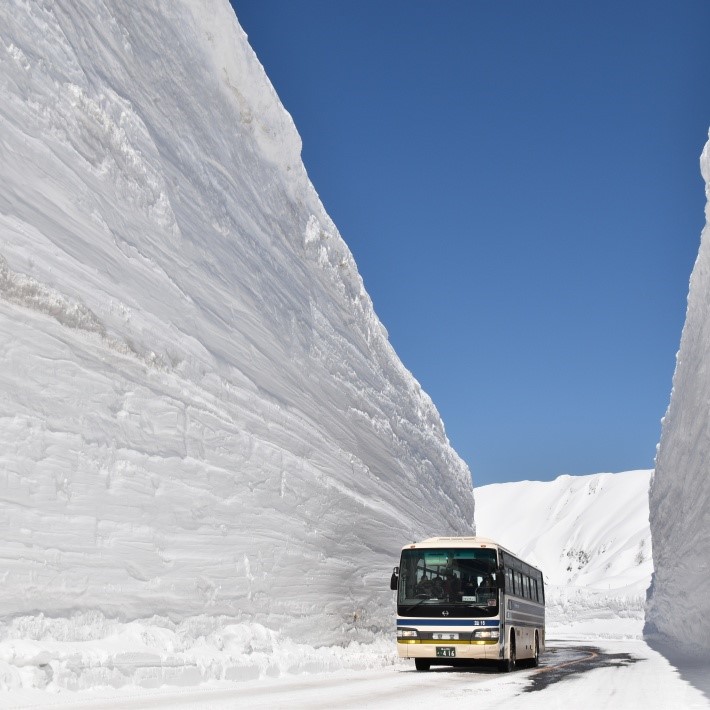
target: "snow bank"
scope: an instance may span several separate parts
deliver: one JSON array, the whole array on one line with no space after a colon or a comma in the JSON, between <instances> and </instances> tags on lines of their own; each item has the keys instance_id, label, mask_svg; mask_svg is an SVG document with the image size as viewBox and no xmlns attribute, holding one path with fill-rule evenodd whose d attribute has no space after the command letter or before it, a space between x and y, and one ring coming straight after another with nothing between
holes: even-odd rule
<instances>
[{"instance_id":1,"label":"snow bank","mask_svg":"<svg viewBox=\"0 0 710 710\"><path fill-rule=\"evenodd\" d=\"M262 628L313 646L373 641L393 624L389 575L403 541L430 535L472 533L473 505L469 470L450 446L436 408L393 352L348 249L318 199L300 160L300 138L247 42L226 0L142 0L138 4L74 0L55 3L17 1L0 5L0 406L0 517L4 534L1 616L9 620L0 637L4 662L32 670L37 683L69 677L64 650L47 651L56 631L36 635L34 628L54 628L79 645L89 614L123 637L158 617L148 635L192 648L206 635L189 619L210 619L212 637ZM93 647L96 663L118 663L102 653L105 637ZM94 667L95 682L115 682Z\"/></svg>"},{"instance_id":2,"label":"snow bank","mask_svg":"<svg viewBox=\"0 0 710 710\"><path fill-rule=\"evenodd\" d=\"M550 482L526 481L485 486L475 489L477 530L479 534L493 538L542 570L545 578L548 632L558 636L627 638L641 636L644 614L645 595L652 572L651 537L648 518L648 490L651 471L642 470L615 474L609 473L581 476L561 476Z\"/></svg>"},{"instance_id":3,"label":"snow bank","mask_svg":"<svg viewBox=\"0 0 710 710\"><path fill-rule=\"evenodd\" d=\"M706 183L706 195L709 201L706 207L706 226L702 234L699 253L691 277L686 318L677 359L669 408L664 418L650 495L650 517L654 554L654 580L649 592L646 633L682 652L701 653L710 659L710 596L706 590L710 574L710 422L708 404L710 398L710 228L710 142L701 156L701 170Z\"/></svg>"},{"instance_id":4,"label":"snow bank","mask_svg":"<svg viewBox=\"0 0 710 710\"><path fill-rule=\"evenodd\" d=\"M294 675L332 672L344 669L380 669L396 661L391 634L365 644L353 642L343 647L335 646L315 648L289 639L259 624L234 624L229 618L202 615L174 622L164 616L123 623L94 612L80 612L66 618L51 619L40 615L15 619L1 625L3 640L0 644L0 693L22 689L39 689L54 693L68 691L73 693L94 688L157 688L163 686L187 686L216 681L240 682Z\"/></svg>"}]
</instances>

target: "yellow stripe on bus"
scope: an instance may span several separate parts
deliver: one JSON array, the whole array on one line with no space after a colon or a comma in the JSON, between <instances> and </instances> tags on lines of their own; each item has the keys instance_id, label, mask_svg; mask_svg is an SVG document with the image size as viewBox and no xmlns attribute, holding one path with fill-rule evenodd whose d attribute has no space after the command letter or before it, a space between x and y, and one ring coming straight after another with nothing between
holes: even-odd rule
<instances>
[{"instance_id":1,"label":"yellow stripe on bus","mask_svg":"<svg viewBox=\"0 0 710 710\"><path fill-rule=\"evenodd\" d=\"M466 640L454 640L442 639L438 640L432 639L397 639L397 643L408 644L433 644L441 646L445 646L458 644L473 645L489 645L498 643L497 639L474 640L470 641Z\"/></svg>"}]
</instances>

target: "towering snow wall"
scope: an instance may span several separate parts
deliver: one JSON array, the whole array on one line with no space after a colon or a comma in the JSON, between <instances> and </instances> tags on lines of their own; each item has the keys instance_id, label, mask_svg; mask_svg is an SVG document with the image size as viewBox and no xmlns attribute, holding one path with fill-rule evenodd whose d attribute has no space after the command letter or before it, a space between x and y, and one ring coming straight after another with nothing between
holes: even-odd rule
<instances>
[{"instance_id":1,"label":"towering snow wall","mask_svg":"<svg viewBox=\"0 0 710 710\"><path fill-rule=\"evenodd\" d=\"M1 615L68 615L80 609L124 620L158 614L180 619L205 614L259 622L322 644L363 637L390 624L389 572L403 543L423 535L472 532L473 508L469 470L448 444L439 414L391 348L347 248L319 201L300 160L300 138L252 51L226 0L143 0L136 2L11 0L0 5L0 514L3 535Z\"/></svg>"},{"instance_id":2,"label":"towering snow wall","mask_svg":"<svg viewBox=\"0 0 710 710\"><path fill-rule=\"evenodd\" d=\"M710 575L710 230L710 206L706 206L706 226L702 234L699 253L691 277L686 318L676 365L670 404L664 420L656 461L656 471L650 488L650 520L653 544L654 578L649 592L646 632L651 635L659 635L681 651L710 653L710 595L707 588ZM710 201L710 142L701 156L701 170L706 182L706 195Z\"/></svg>"}]
</instances>

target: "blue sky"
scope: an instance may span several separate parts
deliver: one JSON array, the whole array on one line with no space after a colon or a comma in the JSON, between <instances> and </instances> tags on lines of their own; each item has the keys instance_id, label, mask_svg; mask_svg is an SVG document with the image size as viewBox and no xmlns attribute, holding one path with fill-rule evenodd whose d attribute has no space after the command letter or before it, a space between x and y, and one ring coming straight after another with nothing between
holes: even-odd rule
<instances>
[{"instance_id":1,"label":"blue sky","mask_svg":"<svg viewBox=\"0 0 710 710\"><path fill-rule=\"evenodd\" d=\"M438 406L451 442L470 466L475 484L652 467L662 417L667 406L685 312L688 282L704 221L704 187L697 164L710 127L710 4L703 0L609 2L455 0L233 0L237 17L303 139L303 159L313 184L354 255L366 287L398 353Z\"/></svg>"}]
</instances>

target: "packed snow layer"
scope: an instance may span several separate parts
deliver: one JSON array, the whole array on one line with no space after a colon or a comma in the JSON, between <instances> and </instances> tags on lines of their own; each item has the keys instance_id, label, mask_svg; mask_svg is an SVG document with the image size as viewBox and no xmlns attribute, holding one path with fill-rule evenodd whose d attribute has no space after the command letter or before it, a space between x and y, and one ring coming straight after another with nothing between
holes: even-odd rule
<instances>
[{"instance_id":1,"label":"packed snow layer","mask_svg":"<svg viewBox=\"0 0 710 710\"><path fill-rule=\"evenodd\" d=\"M0 5L0 517L4 533L1 612L6 642L55 618L65 643L82 643L87 612L96 615L91 629L157 617L167 629L201 629L205 618L281 630L283 637L319 645L372 639L393 623L389 574L404 541L434 534L469 534L474 530L470 472L450 446L436 408L392 350L347 247L325 212L300 160L300 139L225 0L142 0L138 3L12 0ZM50 653L33 667L53 662Z\"/></svg>"},{"instance_id":2,"label":"packed snow layer","mask_svg":"<svg viewBox=\"0 0 710 710\"><path fill-rule=\"evenodd\" d=\"M234 622L228 618L202 615L177 623L163 617L121 623L92 612L84 612L69 618L24 617L3 623L0 645L0 705L17 696L20 689L45 691L48 696L35 696L35 701L46 702L58 693L76 693L96 688L156 688L164 686L190 686L213 682L242 683L246 681L318 673L329 673L344 669L381 669L395 663L394 640L383 636L366 644L352 642L346 646L322 646L317 648L289 639L259 624Z\"/></svg>"},{"instance_id":3,"label":"packed snow layer","mask_svg":"<svg viewBox=\"0 0 710 710\"><path fill-rule=\"evenodd\" d=\"M643 470L621 473L607 473L583 476L561 476L550 482L527 481L483 486L475 489L477 534L491 537L543 571L546 587L548 631L583 636L637 637L641 635L646 591L653 570L648 512L648 491L651 471Z\"/></svg>"},{"instance_id":4,"label":"packed snow layer","mask_svg":"<svg viewBox=\"0 0 710 710\"><path fill-rule=\"evenodd\" d=\"M710 143L707 143L701 158L701 170L706 183L706 226L702 233L699 253L691 276L686 318L677 359L669 408L664 418L650 495L650 519L654 550L654 579L649 594L646 631L651 637L659 636L680 651L701 652L710 658L710 596L707 589L710 570L710 411L707 406L710 401L710 186Z\"/></svg>"}]
</instances>

